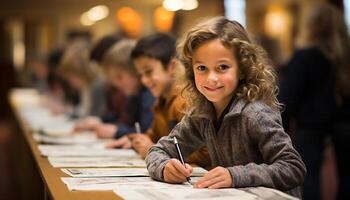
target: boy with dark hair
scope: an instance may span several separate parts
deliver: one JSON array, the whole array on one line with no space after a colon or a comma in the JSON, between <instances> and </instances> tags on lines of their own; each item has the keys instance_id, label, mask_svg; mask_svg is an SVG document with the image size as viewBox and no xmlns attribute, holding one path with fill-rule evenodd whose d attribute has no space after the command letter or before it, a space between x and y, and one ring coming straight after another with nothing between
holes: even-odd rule
<instances>
[{"instance_id":1,"label":"boy with dark hair","mask_svg":"<svg viewBox=\"0 0 350 200\"><path fill-rule=\"evenodd\" d=\"M179 93L174 84L174 78L176 70L175 50L176 42L174 38L166 34L158 33L140 39L131 53L132 59L143 84L148 88L157 99L155 106L153 108L154 116L152 124L145 134L129 134L129 137L132 141L132 145L137 152L144 158L147 155L148 149L162 137L168 135L174 126L180 121L184 114L180 111L183 111L185 107L185 101ZM211 163L206 148L202 148L189 156L186 160L190 163L196 164L200 166L208 168ZM122 142L117 140L110 146L118 147L123 146Z\"/></svg>"}]
</instances>

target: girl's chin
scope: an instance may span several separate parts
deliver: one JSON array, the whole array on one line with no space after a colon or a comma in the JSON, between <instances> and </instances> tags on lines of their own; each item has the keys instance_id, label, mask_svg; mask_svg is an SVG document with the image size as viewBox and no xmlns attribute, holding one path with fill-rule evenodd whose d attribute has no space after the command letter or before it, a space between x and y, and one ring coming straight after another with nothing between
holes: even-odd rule
<instances>
[{"instance_id":1,"label":"girl's chin","mask_svg":"<svg viewBox=\"0 0 350 200\"><path fill-rule=\"evenodd\" d=\"M220 101L220 99L213 97L211 97L205 96L207 100L213 103Z\"/></svg>"}]
</instances>

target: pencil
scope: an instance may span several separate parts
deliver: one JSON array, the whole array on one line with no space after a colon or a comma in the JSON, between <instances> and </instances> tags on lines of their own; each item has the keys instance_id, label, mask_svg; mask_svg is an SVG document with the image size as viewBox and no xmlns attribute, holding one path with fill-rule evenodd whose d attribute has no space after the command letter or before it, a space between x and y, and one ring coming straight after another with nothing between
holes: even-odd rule
<instances>
[{"instance_id":1,"label":"pencil","mask_svg":"<svg viewBox=\"0 0 350 200\"><path fill-rule=\"evenodd\" d=\"M177 152L180 158L180 160L183 166L186 168L186 167L181 151L176 137L174 136L173 140L176 148L177 150ZM186 177L187 181L190 185L192 185L190 177Z\"/></svg>"}]
</instances>

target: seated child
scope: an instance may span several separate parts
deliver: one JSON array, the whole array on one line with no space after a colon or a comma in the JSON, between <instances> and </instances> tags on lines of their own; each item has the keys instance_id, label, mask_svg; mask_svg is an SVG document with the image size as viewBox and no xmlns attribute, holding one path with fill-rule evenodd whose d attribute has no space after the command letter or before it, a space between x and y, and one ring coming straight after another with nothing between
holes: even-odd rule
<instances>
[{"instance_id":1,"label":"seated child","mask_svg":"<svg viewBox=\"0 0 350 200\"><path fill-rule=\"evenodd\" d=\"M181 96L174 84L174 77L176 69L175 50L175 39L165 34L158 33L140 39L132 52L132 58L138 72L141 77L142 82L152 93L157 99L157 101L153 109L154 114L154 118L150 129L147 130L147 134L143 135L139 134L134 134L131 136L134 149L144 158L146 156L149 149L155 143L163 136L168 135L174 126L180 121L183 116L182 111L185 105L185 101ZM207 168L211 166L209 157L206 148L203 148L186 157L188 162L194 164ZM117 147L123 144L122 142L117 140L114 145Z\"/></svg>"},{"instance_id":2,"label":"seated child","mask_svg":"<svg viewBox=\"0 0 350 200\"><path fill-rule=\"evenodd\" d=\"M152 121L153 114L151 110L155 98L153 96L141 83L138 77L136 70L133 65L130 56L131 51L137 42L133 40L123 39L110 48L104 57L102 65L104 68L107 79L112 85L123 92L127 97L126 109L128 112L127 119L122 123L118 123L114 124L110 123L96 123L92 125L90 124L89 128L95 130L96 134L101 138L120 138L130 133L136 133L135 124L137 121L140 125L141 132L147 131ZM130 147L130 145L123 145L124 148Z\"/></svg>"},{"instance_id":3,"label":"seated child","mask_svg":"<svg viewBox=\"0 0 350 200\"><path fill-rule=\"evenodd\" d=\"M65 51L59 65L58 70L59 75L63 77L68 83L70 87L79 92L78 100L79 99L77 106L73 107L72 116L79 117L83 117L89 115L99 116L103 112L105 104L105 89L104 81L99 70L95 65L91 63L88 57L89 49L89 45L84 41L77 40L72 43Z\"/></svg>"},{"instance_id":4,"label":"seated child","mask_svg":"<svg viewBox=\"0 0 350 200\"><path fill-rule=\"evenodd\" d=\"M177 152L173 142L175 135L182 150L183 156L187 156L198 149L206 145L214 168L205 174L194 186L200 188L256 187L261 186L274 188L300 197L300 186L303 182L306 171L305 166L299 155L292 145L290 138L283 130L276 93L275 75L271 66L267 64L265 54L262 49L252 43L243 27L237 22L218 17L193 27L185 36L178 48L180 59L185 66L187 85L183 88L190 106L190 110L182 120L172 131L168 136L161 139L149 151L146 161L148 170L152 178L171 183L183 183L191 174L192 169L190 165L183 166L177 158Z\"/></svg>"}]
</instances>

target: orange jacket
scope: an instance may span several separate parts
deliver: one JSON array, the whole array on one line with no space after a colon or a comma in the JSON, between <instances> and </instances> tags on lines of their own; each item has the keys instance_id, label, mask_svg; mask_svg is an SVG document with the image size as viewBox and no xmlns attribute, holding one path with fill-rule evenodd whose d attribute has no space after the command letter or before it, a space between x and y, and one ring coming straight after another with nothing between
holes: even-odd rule
<instances>
[{"instance_id":1,"label":"orange jacket","mask_svg":"<svg viewBox=\"0 0 350 200\"><path fill-rule=\"evenodd\" d=\"M147 130L147 134L154 143L157 143L160 138L168 135L178 122L180 122L185 113L184 114L186 104L185 99L181 97L178 90L172 87L169 95L165 98L158 98L153 110L154 113L153 120L151 127ZM210 157L207 151L207 148L202 148L197 151L191 154L189 157L185 158L186 162L192 164L198 165L205 168L210 169L211 165Z\"/></svg>"}]
</instances>

